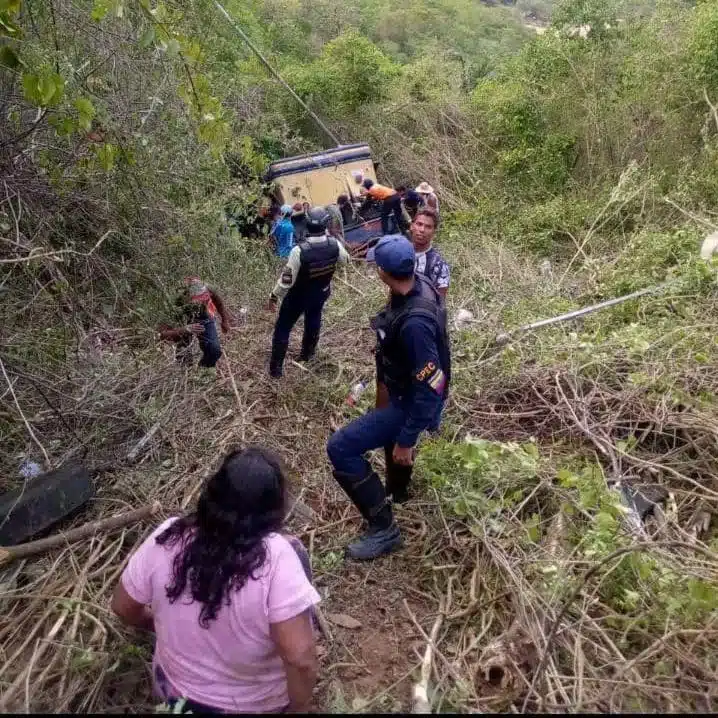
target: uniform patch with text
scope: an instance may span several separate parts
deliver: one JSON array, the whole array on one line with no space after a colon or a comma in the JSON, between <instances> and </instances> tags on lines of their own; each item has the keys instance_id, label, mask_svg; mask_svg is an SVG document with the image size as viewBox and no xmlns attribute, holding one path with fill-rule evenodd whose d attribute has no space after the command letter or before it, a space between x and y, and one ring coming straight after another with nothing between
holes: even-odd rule
<instances>
[{"instance_id":1,"label":"uniform patch with text","mask_svg":"<svg viewBox=\"0 0 718 718\"><path fill-rule=\"evenodd\" d=\"M442 369L436 366L433 362L429 361L416 375L416 379L421 382L425 382L438 394L442 394L446 384L446 377Z\"/></svg>"}]
</instances>

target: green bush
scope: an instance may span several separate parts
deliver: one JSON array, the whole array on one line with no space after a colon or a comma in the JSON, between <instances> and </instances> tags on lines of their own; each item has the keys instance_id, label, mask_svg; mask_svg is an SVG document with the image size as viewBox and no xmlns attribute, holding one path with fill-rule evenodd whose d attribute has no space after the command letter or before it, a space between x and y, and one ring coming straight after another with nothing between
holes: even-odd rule
<instances>
[{"instance_id":1,"label":"green bush","mask_svg":"<svg viewBox=\"0 0 718 718\"><path fill-rule=\"evenodd\" d=\"M648 286L659 284L674 275L676 270L685 266L697 257L701 238L698 232L684 229L668 232L644 231L631 237L619 256L618 261L607 271L602 283L607 296L626 294Z\"/></svg>"},{"instance_id":2,"label":"green bush","mask_svg":"<svg viewBox=\"0 0 718 718\"><path fill-rule=\"evenodd\" d=\"M340 117L356 113L366 106L380 102L386 98L392 81L400 72L399 67L368 39L354 31L349 31L324 46L321 57L308 65L294 69L289 74L296 91L303 99L318 102L331 117Z\"/></svg>"},{"instance_id":3,"label":"green bush","mask_svg":"<svg viewBox=\"0 0 718 718\"><path fill-rule=\"evenodd\" d=\"M718 91L718 41L718 5L711 1L703 1L696 8L692 20L692 34L688 46L688 58L693 77L698 87L714 92Z\"/></svg>"},{"instance_id":4,"label":"green bush","mask_svg":"<svg viewBox=\"0 0 718 718\"><path fill-rule=\"evenodd\" d=\"M536 203L521 207L507 218L505 225L505 235L516 245L540 256L558 256L575 252L575 246L570 235L578 240L590 226L592 219L599 210L595 202L565 195L558 195L542 203Z\"/></svg>"},{"instance_id":5,"label":"green bush","mask_svg":"<svg viewBox=\"0 0 718 718\"><path fill-rule=\"evenodd\" d=\"M453 443L440 439L429 442L422 447L419 462L420 469L432 487L436 489L441 500L451 514L461 518L472 517L477 518L516 505L524 498L526 490L535 482L539 464L538 448L533 441L520 444L512 442L503 443L493 442L469 436L463 442Z\"/></svg>"}]
</instances>

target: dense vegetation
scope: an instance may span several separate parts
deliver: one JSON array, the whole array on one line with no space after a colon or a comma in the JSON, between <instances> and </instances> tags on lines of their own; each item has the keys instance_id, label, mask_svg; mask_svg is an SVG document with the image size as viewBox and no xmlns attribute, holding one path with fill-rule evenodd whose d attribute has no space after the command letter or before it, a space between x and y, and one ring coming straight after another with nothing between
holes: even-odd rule
<instances>
[{"instance_id":1,"label":"dense vegetation","mask_svg":"<svg viewBox=\"0 0 718 718\"><path fill-rule=\"evenodd\" d=\"M435 554L460 567L448 587L459 607L446 622L454 673L442 663L442 697L454 707L613 710L710 710L716 651L716 538L695 529L697 516L713 516L718 490L715 268L696 256L701 238L718 224L718 2L671 0L519 0L515 3L363 0L229 0L222 4L278 71L345 143L368 140L389 183L429 181L437 188L447 217L439 239L454 268L450 308L469 307L481 321L455 333L455 394L442 436L427 443L419 458L422 479L441 514L427 510L431 552L451 523L451 545ZM0 0L0 299L2 303L0 417L3 488L14 488L21 459L31 455L53 465L83 453L98 462L121 463L130 447L158 420L169 429L148 470L158 485L108 482L103 499L131 504L158 496L175 506L191 499L197 462L212 462L222 442L202 430L218 421L201 378L172 379L152 332L178 277L195 270L256 314L276 269L263 243L241 236L242 221L256 213L262 169L274 158L326 146L326 138L250 51L210 0ZM104 672L117 663L109 647L78 664L63 658L64 678L52 672L60 663L12 666L10 706L33 669L41 672L35 707L103 708ZM672 497L656 548L629 550L637 535L627 529L625 506L605 480L620 477L656 483ZM339 404L351 378L370 372L358 352L326 340L339 357L337 373L296 389L295 420L327 424L328 403ZM528 336L497 352L490 343L498 331L668 280L675 283L662 295ZM341 287L327 323L355 335L381 292L359 272L349 285L365 281L363 308ZM267 337L249 337L257 352L235 348L255 371L239 389L250 417ZM173 493L161 475L163 463L189 465L190 478ZM59 580L43 593L79 601L75 585ZM88 584L92 603L107 595L104 575ZM319 554L319 567L336 570L334 546ZM480 671L493 664L504 670L498 685ZM519 652L494 648L508 633ZM19 602L11 616L38 622ZM12 656L18 631L2 628ZM322 472L321 446L308 472ZM218 411L227 409L227 397L213 396ZM296 440L278 446L291 457ZM66 617L76 604L56 607Z\"/></svg>"}]
</instances>

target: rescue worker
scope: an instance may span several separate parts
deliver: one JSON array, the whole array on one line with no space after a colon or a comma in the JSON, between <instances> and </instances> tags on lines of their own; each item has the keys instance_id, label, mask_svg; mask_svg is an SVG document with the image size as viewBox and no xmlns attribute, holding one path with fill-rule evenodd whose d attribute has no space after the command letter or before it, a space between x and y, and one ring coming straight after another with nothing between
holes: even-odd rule
<instances>
[{"instance_id":1,"label":"rescue worker","mask_svg":"<svg viewBox=\"0 0 718 718\"><path fill-rule=\"evenodd\" d=\"M267 308L272 311L276 308L278 301L282 299L273 335L269 372L273 378L281 377L291 331L300 316L304 314L304 331L299 361L308 361L313 357L319 339L323 307L330 294L330 285L337 265L349 262L350 256L339 241L327 235L329 216L325 208L321 206L310 209L307 215L307 238L296 245L290 253L286 264L270 296Z\"/></svg>"},{"instance_id":2,"label":"rescue worker","mask_svg":"<svg viewBox=\"0 0 718 718\"><path fill-rule=\"evenodd\" d=\"M408 188L402 185L397 187L397 191L401 195L403 208L405 213L409 219L409 223L413 220L418 210L425 206L423 197L413 189Z\"/></svg>"},{"instance_id":3,"label":"rescue worker","mask_svg":"<svg viewBox=\"0 0 718 718\"><path fill-rule=\"evenodd\" d=\"M434 210L438 215L439 211L439 202L432 186L427 181L423 181L416 187L415 191L422 196L425 206Z\"/></svg>"},{"instance_id":4,"label":"rescue worker","mask_svg":"<svg viewBox=\"0 0 718 718\"><path fill-rule=\"evenodd\" d=\"M159 334L161 339L175 343L177 361L182 364L190 364L192 360L191 345L195 336L203 353L198 366L205 368L214 367L222 356L222 352L215 319L219 316L223 333L227 334L230 329L230 317L220 296L213 290L207 287L199 277L192 276L185 279L184 287L175 300L175 315L178 322L182 322L184 326L180 328L173 327L167 324L160 325Z\"/></svg>"},{"instance_id":5,"label":"rescue worker","mask_svg":"<svg viewBox=\"0 0 718 718\"><path fill-rule=\"evenodd\" d=\"M327 230L329 235L337 239L342 243L344 242L344 223L341 209L338 204L333 203L326 205L327 212L329 215L329 220Z\"/></svg>"},{"instance_id":6,"label":"rescue worker","mask_svg":"<svg viewBox=\"0 0 718 718\"><path fill-rule=\"evenodd\" d=\"M337 205L341 213L342 217L343 226L351 225L355 223L354 209L350 200L346 194L342 194L337 197Z\"/></svg>"},{"instance_id":7,"label":"rescue worker","mask_svg":"<svg viewBox=\"0 0 718 718\"><path fill-rule=\"evenodd\" d=\"M293 226L294 243L297 244L305 239L306 233L307 216L306 212L309 207L308 203L296 202L292 208L291 222Z\"/></svg>"},{"instance_id":8,"label":"rescue worker","mask_svg":"<svg viewBox=\"0 0 718 718\"><path fill-rule=\"evenodd\" d=\"M276 254L281 258L287 258L294 244L294 227L291 220L293 208L289 205L282 205L279 214L279 218L272 230L271 236L274 240Z\"/></svg>"},{"instance_id":9,"label":"rescue worker","mask_svg":"<svg viewBox=\"0 0 718 718\"><path fill-rule=\"evenodd\" d=\"M450 352L445 309L440 297L430 282L414 272L415 254L411 242L400 234L382 238L368 253L367 260L376 262L379 277L391 290L389 302L372 322L377 338L376 360L377 386L384 386L382 396L377 390L377 408L337 431L328 442L327 451L337 481L368 523L368 531L358 540L347 547L348 557L360 560L376 558L401 546L401 535L393 517L392 505L386 498L390 495L394 504L407 500L412 471L414 448L422 431L438 429L450 382ZM387 457L386 489L365 457L365 452L384 446Z\"/></svg>"},{"instance_id":10,"label":"rescue worker","mask_svg":"<svg viewBox=\"0 0 718 718\"><path fill-rule=\"evenodd\" d=\"M448 264L437 249L432 245L439 223L439 217L435 211L427 207L418 210L410 227L410 232L416 255L415 271L429 279L443 298L447 295L450 279L450 269Z\"/></svg>"},{"instance_id":11,"label":"rescue worker","mask_svg":"<svg viewBox=\"0 0 718 718\"><path fill-rule=\"evenodd\" d=\"M393 216L396 225L395 231L401 231L406 228L403 218L402 213L401 195L394 189L374 182L368 178L364 180L362 185L363 189L362 193L365 198L364 202L359 210L360 214L367 209L370 203L374 201L381 203L381 226L383 235L389 235L390 231L390 217Z\"/></svg>"}]
</instances>

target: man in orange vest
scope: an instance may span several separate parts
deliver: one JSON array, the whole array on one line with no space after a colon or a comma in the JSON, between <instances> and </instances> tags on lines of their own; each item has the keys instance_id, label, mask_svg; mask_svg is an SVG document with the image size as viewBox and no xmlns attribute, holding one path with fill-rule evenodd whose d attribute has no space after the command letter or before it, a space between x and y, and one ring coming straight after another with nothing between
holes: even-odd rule
<instances>
[{"instance_id":1,"label":"man in orange vest","mask_svg":"<svg viewBox=\"0 0 718 718\"><path fill-rule=\"evenodd\" d=\"M364 203L359 211L361 213L372 201L381 202L381 217L382 233L384 236L391 234L390 222L389 221L392 213L396 224L395 231L404 231L407 229L402 215L401 196L395 189L374 182L368 178L362 182L362 194L365 198Z\"/></svg>"}]
</instances>

